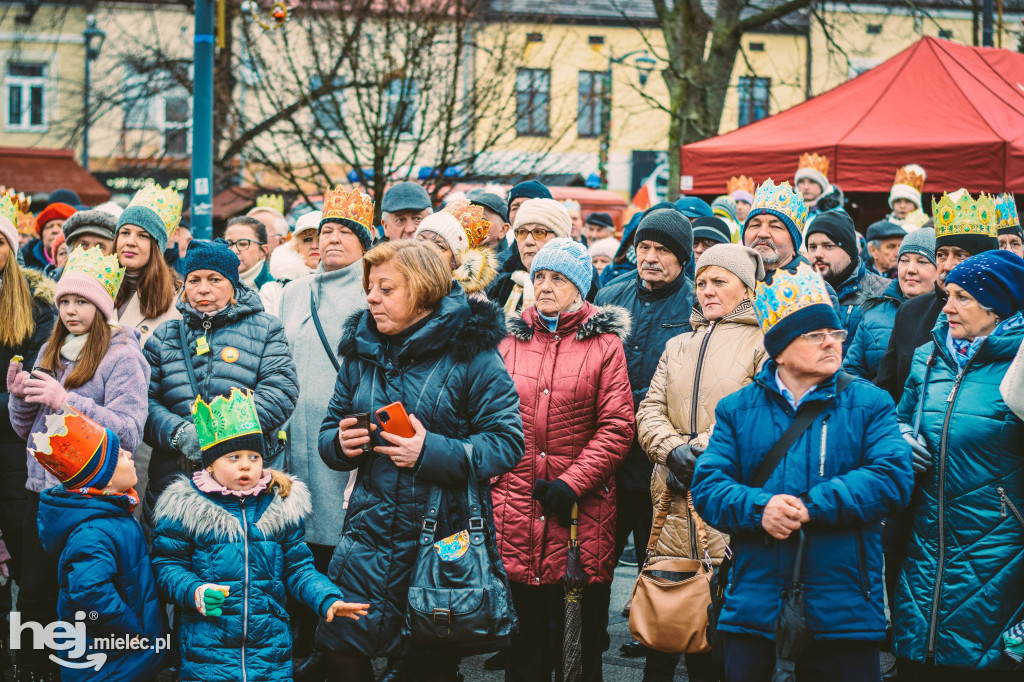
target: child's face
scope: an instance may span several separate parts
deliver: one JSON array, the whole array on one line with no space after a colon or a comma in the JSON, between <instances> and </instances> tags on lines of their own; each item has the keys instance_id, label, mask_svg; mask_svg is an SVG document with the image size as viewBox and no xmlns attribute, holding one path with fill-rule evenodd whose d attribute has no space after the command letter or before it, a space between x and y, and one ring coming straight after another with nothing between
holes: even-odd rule
<instances>
[{"instance_id":1,"label":"child's face","mask_svg":"<svg viewBox=\"0 0 1024 682\"><path fill-rule=\"evenodd\" d=\"M126 492L134 487L137 483L138 479L132 453L122 448L119 452L118 461L114 472L109 483L104 490L111 492Z\"/></svg>"},{"instance_id":2,"label":"child's face","mask_svg":"<svg viewBox=\"0 0 1024 682\"><path fill-rule=\"evenodd\" d=\"M262 455L253 451L241 450L224 455L214 461L208 469L218 483L231 490L248 490L254 487L261 477L263 469Z\"/></svg>"}]
</instances>

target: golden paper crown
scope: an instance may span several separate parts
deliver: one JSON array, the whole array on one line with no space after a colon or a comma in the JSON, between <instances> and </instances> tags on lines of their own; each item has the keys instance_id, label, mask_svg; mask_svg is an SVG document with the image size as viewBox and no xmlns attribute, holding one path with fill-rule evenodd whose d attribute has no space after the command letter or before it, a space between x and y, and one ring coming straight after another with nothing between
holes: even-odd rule
<instances>
[{"instance_id":1,"label":"golden paper crown","mask_svg":"<svg viewBox=\"0 0 1024 682\"><path fill-rule=\"evenodd\" d=\"M371 198L360 189L356 187L347 189L340 185L333 189L329 189L324 193L323 220L335 219L340 220L351 220L370 231L373 217L374 204Z\"/></svg>"},{"instance_id":2,"label":"golden paper crown","mask_svg":"<svg viewBox=\"0 0 1024 682\"><path fill-rule=\"evenodd\" d=\"M946 192L940 199L932 204L936 238L958 235L979 235L997 238L996 217L996 207L993 198L983 193L979 194L977 200L973 199L969 192L963 192L955 202Z\"/></svg>"},{"instance_id":3,"label":"golden paper crown","mask_svg":"<svg viewBox=\"0 0 1024 682\"><path fill-rule=\"evenodd\" d=\"M827 157L813 153L805 153L799 158L798 169L809 168L818 171L823 176L827 178L828 174L829 162Z\"/></svg>"},{"instance_id":4,"label":"golden paper crown","mask_svg":"<svg viewBox=\"0 0 1024 682\"><path fill-rule=\"evenodd\" d=\"M743 175L739 176L734 176L729 179L727 183L726 193L731 194L736 191L743 191L753 195L756 189L754 180L750 177Z\"/></svg>"},{"instance_id":5,"label":"golden paper crown","mask_svg":"<svg viewBox=\"0 0 1024 682\"><path fill-rule=\"evenodd\" d=\"M0 217L10 222L12 226L18 226L20 212L17 203L17 199L7 194L0 194Z\"/></svg>"},{"instance_id":6,"label":"golden paper crown","mask_svg":"<svg viewBox=\"0 0 1024 682\"><path fill-rule=\"evenodd\" d=\"M129 203L128 207L137 206L150 209L157 214L163 223L167 231L168 239L179 226L182 213L183 201L180 193L170 187L164 188L157 184L145 186L137 192Z\"/></svg>"},{"instance_id":7,"label":"golden paper crown","mask_svg":"<svg viewBox=\"0 0 1024 682\"><path fill-rule=\"evenodd\" d=\"M765 334L780 321L798 310L817 304L833 305L824 281L819 273L806 263L800 263L795 271L790 271L780 268L775 271L772 284L767 285L762 281L757 284L753 305L762 330Z\"/></svg>"},{"instance_id":8,"label":"golden paper crown","mask_svg":"<svg viewBox=\"0 0 1024 682\"><path fill-rule=\"evenodd\" d=\"M898 169L895 176L894 185L905 185L913 188L919 193L923 191L923 187L926 177L922 167L915 165L908 165Z\"/></svg>"},{"instance_id":9,"label":"golden paper crown","mask_svg":"<svg viewBox=\"0 0 1024 682\"><path fill-rule=\"evenodd\" d=\"M995 205L996 226L998 230L1002 230L1019 227L1020 223L1014 195L1011 193L1004 193L996 200Z\"/></svg>"},{"instance_id":10,"label":"golden paper crown","mask_svg":"<svg viewBox=\"0 0 1024 682\"><path fill-rule=\"evenodd\" d=\"M75 272L85 274L99 281L113 299L115 299L126 269L120 266L116 255L104 256L98 245L86 250L78 245L70 255L61 276L63 277Z\"/></svg>"},{"instance_id":11,"label":"golden paper crown","mask_svg":"<svg viewBox=\"0 0 1024 682\"><path fill-rule=\"evenodd\" d=\"M106 461L109 456L117 457L117 452L108 453L108 435L106 429L68 404L63 404L58 412L45 416L45 431L31 434L32 445L29 449L30 454L48 471L70 489L80 488L111 463Z\"/></svg>"},{"instance_id":12,"label":"golden paper crown","mask_svg":"<svg viewBox=\"0 0 1024 682\"><path fill-rule=\"evenodd\" d=\"M471 203L467 200L458 200L445 205L443 211L453 215L459 222L467 236L468 248L473 248L479 245L486 237L492 224L484 218L484 211L483 207Z\"/></svg>"},{"instance_id":13,"label":"golden paper crown","mask_svg":"<svg viewBox=\"0 0 1024 682\"><path fill-rule=\"evenodd\" d=\"M801 233L808 214L808 210L802 199L801 195L792 188L788 181L783 181L777 185L769 178L757 189L748 219L752 215L757 215L762 212L773 214L785 221L791 222L797 231Z\"/></svg>"},{"instance_id":14,"label":"golden paper crown","mask_svg":"<svg viewBox=\"0 0 1024 682\"><path fill-rule=\"evenodd\" d=\"M282 215L284 214L284 197L280 195L270 194L266 194L257 196L255 208L270 209Z\"/></svg>"},{"instance_id":15,"label":"golden paper crown","mask_svg":"<svg viewBox=\"0 0 1024 682\"><path fill-rule=\"evenodd\" d=\"M191 409L201 449L204 451L222 442L250 434L263 434L251 390L247 390L243 393L240 389L232 387L229 397L217 396L208 404L198 396Z\"/></svg>"}]
</instances>

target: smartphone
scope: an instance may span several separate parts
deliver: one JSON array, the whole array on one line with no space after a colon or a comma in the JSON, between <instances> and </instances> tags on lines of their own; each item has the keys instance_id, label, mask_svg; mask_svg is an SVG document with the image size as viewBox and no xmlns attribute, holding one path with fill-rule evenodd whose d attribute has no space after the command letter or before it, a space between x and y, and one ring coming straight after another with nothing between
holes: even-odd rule
<instances>
[{"instance_id":1,"label":"smartphone","mask_svg":"<svg viewBox=\"0 0 1024 682\"><path fill-rule=\"evenodd\" d=\"M415 431L404 407L401 402L394 402L386 406L377 410L375 414L382 429L386 432L406 438L410 438L415 435Z\"/></svg>"}]
</instances>

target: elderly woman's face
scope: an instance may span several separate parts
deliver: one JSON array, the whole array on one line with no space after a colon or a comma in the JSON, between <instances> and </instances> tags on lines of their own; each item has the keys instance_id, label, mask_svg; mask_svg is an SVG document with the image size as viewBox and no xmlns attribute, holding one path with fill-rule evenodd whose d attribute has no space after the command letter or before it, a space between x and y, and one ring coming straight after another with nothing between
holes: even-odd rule
<instances>
[{"instance_id":1,"label":"elderly woman's face","mask_svg":"<svg viewBox=\"0 0 1024 682\"><path fill-rule=\"evenodd\" d=\"M987 336L991 334L999 320L993 312L984 309L970 293L956 284L948 283L945 288L948 295L947 301L942 310L947 316L951 336L956 339L972 340L979 336Z\"/></svg>"},{"instance_id":2,"label":"elderly woman's face","mask_svg":"<svg viewBox=\"0 0 1024 682\"><path fill-rule=\"evenodd\" d=\"M580 293L576 286L563 274L549 270L538 270L534 276L535 304L538 310L549 317L568 311L580 298Z\"/></svg>"},{"instance_id":3,"label":"elderly woman's face","mask_svg":"<svg viewBox=\"0 0 1024 682\"><path fill-rule=\"evenodd\" d=\"M458 267L455 261L455 257L445 240L437 233L433 231L424 229L418 232L415 238L420 241L432 243L440 250L442 259L450 269L454 271Z\"/></svg>"},{"instance_id":4,"label":"elderly woman's face","mask_svg":"<svg viewBox=\"0 0 1024 682\"><path fill-rule=\"evenodd\" d=\"M193 308L202 313L214 312L226 308L231 301L234 291L234 285L230 280L219 272L212 270L195 270L187 275L184 286L184 293L186 300Z\"/></svg>"},{"instance_id":5,"label":"elderly woman's face","mask_svg":"<svg viewBox=\"0 0 1024 682\"><path fill-rule=\"evenodd\" d=\"M734 273L720 266L710 266L705 268L697 275L695 283L696 295L703 314L709 321L715 321L721 319L733 311L736 307L746 296L746 286Z\"/></svg>"},{"instance_id":6,"label":"elderly woman's face","mask_svg":"<svg viewBox=\"0 0 1024 682\"><path fill-rule=\"evenodd\" d=\"M367 292L367 301L370 312L380 333L388 336L398 334L425 317L430 311L414 310L412 304L412 292L406 280L388 261L371 267L369 275L369 288Z\"/></svg>"}]
</instances>

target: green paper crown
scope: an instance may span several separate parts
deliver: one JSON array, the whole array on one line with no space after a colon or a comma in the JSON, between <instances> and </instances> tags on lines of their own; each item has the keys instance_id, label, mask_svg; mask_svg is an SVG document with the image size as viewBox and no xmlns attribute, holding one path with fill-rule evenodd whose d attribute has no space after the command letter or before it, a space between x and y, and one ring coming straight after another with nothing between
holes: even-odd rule
<instances>
[{"instance_id":1,"label":"green paper crown","mask_svg":"<svg viewBox=\"0 0 1024 682\"><path fill-rule=\"evenodd\" d=\"M208 404L198 397L191 407L194 423L196 427L201 450L205 451L220 443L246 435L262 433L251 389L244 392L237 388L232 388L229 398L219 395Z\"/></svg>"}]
</instances>

